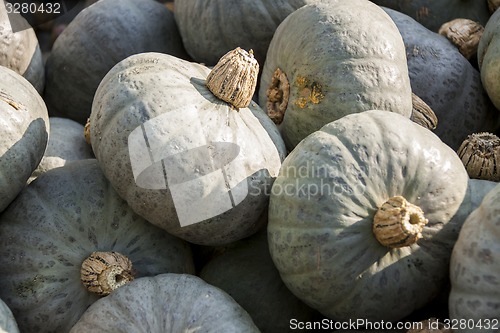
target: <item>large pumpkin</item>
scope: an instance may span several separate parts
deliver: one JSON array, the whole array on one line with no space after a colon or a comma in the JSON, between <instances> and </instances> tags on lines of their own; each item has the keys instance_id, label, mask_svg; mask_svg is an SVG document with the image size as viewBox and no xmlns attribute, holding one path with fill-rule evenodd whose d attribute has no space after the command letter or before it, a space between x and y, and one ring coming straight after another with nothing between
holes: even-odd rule
<instances>
[{"instance_id":1,"label":"large pumpkin","mask_svg":"<svg viewBox=\"0 0 500 333\"><path fill-rule=\"evenodd\" d=\"M130 266L125 270L118 270L110 259L116 259L116 252L129 259L136 277L156 275L162 273L193 273L193 263L189 245L147 222L134 213L116 193L102 173L95 159L75 161L60 168L49 170L30 183L0 217L0 266L0 296L11 308L22 332L68 332L90 304L99 298L98 294L108 293L100 279L118 284L124 278L131 280ZM108 266L110 270L106 271L100 268L93 270L94 264ZM99 284L92 280L93 275L99 278ZM84 261L92 265L83 265Z\"/></svg>"},{"instance_id":2,"label":"large pumpkin","mask_svg":"<svg viewBox=\"0 0 500 333\"><path fill-rule=\"evenodd\" d=\"M67 117L84 124L90 114L93 97L100 82L107 72L117 63L130 55L143 52L152 51L172 54L181 57L187 57L172 13L161 4L153 0L101 0L81 11L56 40L46 63L47 80L44 96L51 116Z\"/></svg>"},{"instance_id":3,"label":"large pumpkin","mask_svg":"<svg viewBox=\"0 0 500 333\"><path fill-rule=\"evenodd\" d=\"M498 78L500 71L500 39L499 35L500 27L500 11L495 11L487 23L482 36L479 42L477 56L478 54L478 63L481 75L483 85L492 101L497 108L500 109L500 85L498 82Z\"/></svg>"},{"instance_id":4,"label":"large pumpkin","mask_svg":"<svg viewBox=\"0 0 500 333\"><path fill-rule=\"evenodd\" d=\"M119 63L106 75L96 92L90 122L90 134L93 150L105 174L117 191L138 214L171 233L196 244L217 245L231 242L255 233L262 225L257 219L268 203L270 187L278 172L285 154L284 144L274 124L253 101L247 108L236 108L214 96L205 85L210 69L202 65L185 61L169 55L154 53L146 53L132 56Z\"/></svg>"},{"instance_id":5,"label":"large pumpkin","mask_svg":"<svg viewBox=\"0 0 500 333\"><path fill-rule=\"evenodd\" d=\"M19 74L5 67L0 66L0 123L2 130L2 135L0 139L0 213L12 201L25 185L27 180L40 162L47 146L49 127L48 113L43 100L33 86Z\"/></svg>"},{"instance_id":6,"label":"large pumpkin","mask_svg":"<svg viewBox=\"0 0 500 333\"><path fill-rule=\"evenodd\" d=\"M9 307L1 300L0 301L0 332L11 333L19 333L19 330L15 319Z\"/></svg>"},{"instance_id":7,"label":"large pumpkin","mask_svg":"<svg viewBox=\"0 0 500 333\"><path fill-rule=\"evenodd\" d=\"M325 126L302 141L286 158L279 175L273 185L270 200L268 234L271 255L285 283L295 295L331 319L342 321L359 318L374 320L398 321L430 302L439 292L448 279L448 265L453 244L457 237L456 228L448 224L464 200L468 182L468 176L458 156L433 133L399 114L377 110L373 110L346 116Z\"/></svg>"},{"instance_id":8,"label":"large pumpkin","mask_svg":"<svg viewBox=\"0 0 500 333\"><path fill-rule=\"evenodd\" d=\"M246 311L239 305L225 292L208 284L196 276L184 274L162 274L154 277L144 277L136 280L122 287L108 297L98 300L86 311L70 332L75 333L127 333L138 332L159 333L172 332L255 333L259 331Z\"/></svg>"},{"instance_id":9,"label":"large pumpkin","mask_svg":"<svg viewBox=\"0 0 500 333\"><path fill-rule=\"evenodd\" d=\"M469 215L462 228L458 239L453 249L450 267L450 275L452 287L449 300L449 306L450 318L457 323L455 332L498 332L499 328L500 308L500 289L498 288L500 272L500 185L499 184L485 196L480 206Z\"/></svg>"},{"instance_id":10,"label":"large pumpkin","mask_svg":"<svg viewBox=\"0 0 500 333\"><path fill-rule=\"evenodd\" d=\"M270 44L260 83L259 104L280 126L287 148L291 150L301 140L309 134L326 124L348 114L373 109L378 109L396 112L410 117L412 109L411 91L403 41L399 32L393 21L381 8L366 0L341 1L335 0L303 6L291 14L279 25Z\"/></svg>"}]
</instances>

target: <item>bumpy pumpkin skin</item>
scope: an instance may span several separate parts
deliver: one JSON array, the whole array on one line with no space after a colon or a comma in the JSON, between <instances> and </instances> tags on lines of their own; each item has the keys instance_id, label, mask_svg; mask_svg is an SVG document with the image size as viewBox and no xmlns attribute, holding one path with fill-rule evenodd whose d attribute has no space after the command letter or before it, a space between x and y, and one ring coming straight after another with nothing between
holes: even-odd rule
<instances>
[{"instance_id":1,"label":"bumpy pumpkin skin","mask_svg":"<svg viewBox=\"0 0 500 333\"><path fill-rule=\"evenodd\" d=\"M481 23L484 27L490 16L488 8L487 1L463 0L442 0L438 1L430 0L413 1L401 0L372 0L375 4L393 9L397 11L405 14L411 17L431 31L437 32L442 24L450 21L456 18L466 18Z\"/></svg>"},{"instance_id":2,"label":"bumpy pumpkin skin","mask_svg":"<svg viewBox=\"0 0 500 333\"><path fill-rule=\"evenodd\" d=\"M259 104L265 111L267 100L266 92L270 84L273 73L279 68L286 74L290 86L288 104L280 129L288 149L295 147L300 140L328 123L348 114L373 109L378 109L396 112L410 117L412 108L411 93L403 41L396 26L385 12L371 2L363 0L343 1L337 0L303 6L291 14L280 24L270 44L260 83L259 96Z\"/></svg>"},{"instance_id":3,"label":"bumpy pumpkin skin","mask_svg":"<svg viewBox=\"0 0 500 333\"><path fill-rule=\"evenodd\" d=\"M162 52L185 58L187 57L172 13L161 4L152 0L103 0L95 3L79 13L57 39L47 60L46 67L47 78L44 97L51 116L67 117L83 124L90 115L93 96L100 82L107 72L118 62L133 54L150 51Z\"/></svg>"},{"instance_id":4,"label":"bumpy pumpkin skin","mask_svg":"<svg viewBox=\"0 0 500 333\"><path fill-rule=\"evenodd\" d=\"M8 15L3 4L0 8L0 39L2 42L0 45L0 65L11 69L25 78L33 85L40 94L43 92L45 81L45 69L40 48L36 34L29 24L20 14L14 13ZM15 27L30 27L27 29L15 32L12 31L11 19Z\"/></svg>"},{"instance_id":5,"label":"bumpy pumpkin skin","mask_svg":"<svg viewBox=\"0 0 500 333\"><path fill-rule=\"evenodd\" d=\"M467 187L468 176L456 153L443 143L430 131L395 113L376 110L349 115L325 126L302 141L286 158L271 191L268 232L271 255L285 283L295 295L331 319L340 321L359 318L398 321L429 302L437 295L448 277L448 266L456 232L448 223L463 201ZM372 232L373 217L383 202L396 195L401 195L422 209L428 221L422 232L423 238L416 243L406 247L391 249L380 244Z\"/></svg>"},{"instance_id":6,"label":"bumpy pumpkin skin","mask_svg":"<svg viewBox=\"0 0 500 333\"><path fill-rule=\"evenodd\" d=\"M49 129L49 123L47 109L43 100L32 85L19 74L5 67L0 66L0 122L2 130L2 136L0 140L0 212L4 210L7 206L24 187L26 182L41 160L47 145Z\"/></svg>"},{"instance_id":7,"label":"bumpy pumpkin skin","mask_svg":"<svg viewBox=\"0 0 500 333\"><path fill-rule=\"evenodd\" d=\"M19 333L19 330L15 319L12 313L12 312L6 304L1 299L0 301L0 332L13 333Z\"/></svg>"},{"instance_id":8,"label":"bumpy pumpkin skin","mask_svg":"<svg viewBox=\"0 0 500 333\"><path fill-rule=\"evenodd\" d=\"M450 275L452 287L449 300L449 306L450 318L458 320L465 320L472 319L476 324L481 319L484 326L485 319L497 320L500 316L500 290L497 285L500 273L500 185L498 185L485 196L480 206L469 215L462 228L458 239L453 249L450 267ZM456 332L478 332L476 326L465 329L457 329ZM496 321L496 329L485 329L484 332L498 332L498 321Z\"/></svg>"},{"instance_id":9,"label":"bumpy pumpkin skin","mask_svg":"<svg viewBox=\"0 0 500 333\"><path fill-rule=\"evenodd\" d=\"M500 39L499 35L500 27L500 11L495 11L486 25L478 46L478 63L481 75L482 83L490 98L498 110L500 108L500 85L498 82L498 76L500 72Z\"/></svg>"},{"instance_id":10,"label":"bumpy pumpkin skin","mask_svg":"<svg viewBox=\"0 0 500 333\"><path fill-rule=\"evenodd\" d=\"M194 270L190 246L137 216L116 193L102 173L95 159L78 161L49 171L41 175L24 190L0 217L0 266L0 296L11 308L22 332L67 332L73 326L89 305L98 299L97 295L89 292L80 280L81 263L94 251L116 251L128 257L131 261L137 277L155 275L168 272L193 274Z\"/></svg>"},{"instance_id":11,"label":"bumpy pumpkin skin","mask_svg":"<svg viewBox=\"0 0 500 333\"><path fill-rule=\"evenodd\" d=\"M262 225L258 220L260 213L267 207L270 189L286 153L284 144L276 127L256 103L252 102L248 108L236 109L214 96L205 86L205 81L210 69L202 65L185 61L169 55L154 53L146 53L132 56L117 64L102 81L96 94L90 121L90 133L93 150L104 172L117 191L138 214L172 234L196 244L207 245L218 245L232 242L255 233ZM170 156L174 153L192 151L191 144L205 138L207 142L230 142L239 146L238 169L226 170L229 178L242 179L238 185L247 182L248 193L240 203L225 212L197 223L181 227L178 215L169 186L163 185L159 190L137 185L134 177L130 151L133 147L128 143L129 137L133 131L159 116L166 117L157 128L161 133L156 141L167 140L164 146ZM216 192L221 183L205 178L198 178L200 186L186 200ZM185 121L182 112L197 112L197 119ZM182 135L176 134L174 139L162 133L179 133L179 128L183 129ZM170 181L162 178L155 182L166 184ZM199 130L195 125L198 120L203 129ZM195 205L192 210L198 211Z\"/></svg>"},{"instance_id":12,"label":"bumpy pumpkin skin","mask_svg":"<svg viewBox=\"0 0 500 333\"><path fill-rule=\"evenodd\" d=\"M315 1L316 0L280 0L276 1L262 0L243 0L237 1L219 0L207 2L203 0L182 0L175 3L175 16L186 50L195 61L211 66L216 64L225 53L237 47L247 50L252 49L257 60L262 67L264 63L269 44L278 25L291 13L302 6Z\"/></svg>"},{"instance_id":13,"label":"bumpy pumpkin skin","mask_svg":"<svg viewBox=\"0 0 500 333\"><path fill-rule=\"evenodd\" d=\"M137 279L118 289L110 295L94 303L83 315L76 325L71 329L70 333L137 333L148 332L152 333L175 332L196 332L231 333L236 332L247 333L259 331L243 308L239 305L225 292L208 284L196 276L185 274L161 274L156 276Z\"/></svg>"},{"instance_id":14,"label":"bumpy pumpkin skin","mask_svg":"<svg viewBox=\"0 0 500 333\"><path fill-rule=\"evenodd\" d=\"M427 103L435 113L438 119L438 126L433 132L456 151L469 134L485 131L493 131L499 120L500 115L491 102L482 85L480 74L449 40L445 37L429 30L407 15L388 8L383 8L393 20L401 33L406 49L406 53L411 86L413 92Z\"/></svg>"}]
</instances>

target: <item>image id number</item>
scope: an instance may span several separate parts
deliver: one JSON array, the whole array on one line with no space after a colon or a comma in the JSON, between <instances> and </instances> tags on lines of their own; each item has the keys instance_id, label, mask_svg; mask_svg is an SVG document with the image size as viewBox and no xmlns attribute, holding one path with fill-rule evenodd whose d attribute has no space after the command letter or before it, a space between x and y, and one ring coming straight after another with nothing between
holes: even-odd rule
<instances>
[{"instance_id":1,"label":"image id number","mask_svg":"<svg viewBox=\"0 0 500 333\"><path fill-rule=\"evenodd\" d=\"M57 14L61 14L61 3L57 2L52 3L50 2L46 2L39 3L29 2L18 3L20 2L13 3L5 2L6 10L8 14L14 13L21 14L34 14L38 13Z\"/></svg>"},{"instance_id":2,"label":"image id number","mask_svg":"<svg viewBox=\"0 0 500 333\"><path fill-rule=\"evenodd\" d=\"M483 330L499 329L499 319L476 319L478 320L472 319L443 319L444 328L447 329L456 330L460 329Z\"/></svg>"}]
</instances>

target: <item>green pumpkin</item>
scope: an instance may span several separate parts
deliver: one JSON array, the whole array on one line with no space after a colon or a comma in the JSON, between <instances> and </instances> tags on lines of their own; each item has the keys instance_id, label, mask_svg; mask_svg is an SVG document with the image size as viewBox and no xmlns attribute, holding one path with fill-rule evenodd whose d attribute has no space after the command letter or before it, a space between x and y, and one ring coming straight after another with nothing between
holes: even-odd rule
<instances>
[{"instance_id":1,"label":"green pumpkin","mask_svg":"<svg viewBox=\"0 0 500 333\"><path fill-rule=\"evenodd\" d=\"M270 44L260 83L259 96L259 105L278 123L285 142L290 151L301 140L327 123L349 114L374 109L386 110L402 114L409 118L412 110L411 90L403 40L393 21L381 8L366 0L341 1L337 0L303 6L292 13L279 25Z\"/></svg>"},{"instance_id":2,"label":"green pumpkin","mask_svg":"<svg viewBox=\"0 0 500 333\"><path fill-rule=\"evenodd\" d=\"M116 193L102 173L95 159L73 161L75 162L45 172L27 186L0 216L0 266L0 296L12 310L22 332L68 332L88 307L99 298L99 294L88 291L81 279L82 263L94 252L117 252L127 257L131 262L135 277L152 276L163 273L194 273L194 266L189 245L158 228L136 215ZM125 275L113 274L117 284Z\"/></svg>"},{"instance_id":3,"label":"green pumpkin","mask_svg":"<svg viewBox=\"0 0 500 333\"><path fill-rule=\"evenodd\" d=\"M259 332L248 313L225 292L208 284L196 276L185 274L161 274L156 276L139 278L118 289L110 295L94 303L83 315L69 333L125 333L138 332L159 333L172 332L255 333Z\"/></svg>"},{"instance_id":4,"label":"green pumpkin","mask_svg":"<svg viewBox=\"0 0 500 333\"><path fill-rule=\"evenodd\" d=\"M456 228L449 223L465 198L468 182L468 176L456 153L430 131L399 114L377 110L372 110L346 116L325 126L302 141L286 158L272 188L269 211L268 237L271 255L285 283L295 295L327 317L339 321L361 318L372 320L398 321L427 304L439 293L448 279L448 266L452 248L457 236ZM404 205L396 206L394 200L407 201Z\"/></svg>"},{"instance_id":5,"label":"green pumpkin","mask_svg":"<svg viewBox=\"0 0 500 333\"><path fill-rule=\"evenodd\" d=\"M478 45L478 63L481 75L482 83L490 98L498 110L500 108L500 85L498 82L498 76L500 72L500 40L498 33L500 30L500 12L495 11L487 23Z\"/></svg>"}]
</instances>

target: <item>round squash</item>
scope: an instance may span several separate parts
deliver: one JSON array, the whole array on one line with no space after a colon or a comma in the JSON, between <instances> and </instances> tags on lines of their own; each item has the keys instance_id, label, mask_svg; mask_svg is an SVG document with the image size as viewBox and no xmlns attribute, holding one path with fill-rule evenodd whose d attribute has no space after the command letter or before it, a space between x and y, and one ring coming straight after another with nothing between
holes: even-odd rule
<instances>
[{"instance_id":1,"label":"round squash","mask_svg":"<svg viewBox=\"0 0 500 333\"><path fill-rule=\"evenodd\" d=\"M269 210L268 236L271 255L285 283L296 296L329 318L339 321L360 318L375 320L397 321L430 302L439 292L448 279L448 266L452 248L457 236L456 230L448 224L464 200L468 183L468 176L456 153L430 131L399 114L377 110L372 110L346 116L325 126L302 141L286 158L272 188Z\"/></svg>"},{"instance_id":2,"label":"round squash","mask_svg":"<svg viewBox=\"0 0 500 333\"><path fill-rule=\"evenodd\" d=\"M280 127L285 143L290 151L301 140L328 123L348 114L373 109L392 111L410 117L412 110L412 97L403 41L397 28L387 14L377 6L366 0L342 1L337 0L303 6L291 14L279 25L270 44L260 83L259 104Z\"/></svg>"},{"instance_id":3,"label":"round squash","mask_svg":"<svg viewBox=\"0 0 500 333\"><path fill-rule=\"evenodd\" d=\"M47 146L49 127L48 113L44 102L33 86L19 74L5 67L0 66L0 121L2 132L0 143L0 212L4 210L7 206L23 188L31 174L36 168L40 162Z\"/></svg>"},{"instance_id":4,"label":"round squash","mask_svg":"<svg viewBox=\"0 0 500 333\"><path fill-rule=\"evenodd\" d=\"M102 0L82 10L64 30L55 42L46 64L47 79L44 97L51 116L60 116L69 118L84 124L90 114L94 94L100 82L107 72L117 63L130 55L150 51L172 54L179 57L187 57L172 13L158 2L151 0Z\"/></svg>"},{"instance_id":5,"label":"round squash","mask_svg":"<svg viewBox=\"0 0 500 333\"><path fill-rule=\"evenodd\" d=\"M278 25L291 13L305 4L311 3L316 0L241 0L237 2L226 0L220 0L207 2L203 0L184 0L175 2L175 18L186 49L190 56L198 62L204 63L208 66L215 65L225 53L237 47L245 49L252 49L259 64L263 66L269 44Z\"/></svg>"},{"instance_id":6,"label":"round squash","mask_svg":"<svg viewBox=\"0 0 500 333\"><path fill-rule=\"evenodd\" d=\"M0 332L11 333L19 333L19 330L15 319L9 307L1 300L0 301Z\"/></svg>"},{"instance_id":7,"label":"round squash","mask_svg":"<svg viewBox=\"0 0 500 333\"><path fill-rule=\"evenodd\" d=\"M81 276L89 266L84 266L88 257L95 264L111 262L115 255L106 256L101 253L116 252L129 259L136 277L151 276L163 273L194 273L194 266L189 245L158 228L136 215L116 193L102 173L95 159L87 159L73 162L62 167L47 171L29 184L0 217L0 266L0 296L11 308L22 332L67 332L73 326L90 304L98 299L99 284L89 286L94 292L87 291L86 285L91 284L92 273L101 272L99 267L85 276ZM115 274L117 283L125 274Z\"/></svg>"},{"instance_id":8,"label":"round squash","mask_svg":"<svg viewBox=\"0 0 500 333\"><path fill-rule=\"evenodd\" d=\"M500 290L497 285L500 273L500 183L484 197L479 207L470 214L460 231L460 235L453 249L450 266L451 290L449 300L449 306L450 318L462 324L454 331L458 333L467 332L478 332L477 323L481 322L483 326L481 331L488 332L498 332L498 320L500 316ZM490 327L485 326L489 319Z\"/></svg>"},{"instance_id":9,"label":"round squash","mask_svg":"<svg viewBox=\"0 0 500 333\"><path fill-rule=\"evenodd\" d=\"M197 332L232 333L236 332L247 333L259 331L243 308L239 305L225 292L208 284L196 276L185 274L161 274L156 276L139 278L118 289L108 297L103 298L92 304L69 333L119 333L146 332L153 333L176 332Z\"/></svg>"},{"instance_id":10,"label":"round squash","mask_svg":"<svg viewBox=\"0 0 500 333\"><path fill-rule=\"evenodd\" d=\"M40 163L29 179L30 182L43 173L51 169L62 166L69 162L84 159L89 159L94 157L91 147L85 140L84 135L84 126L68 118L53 117L49 117L50 129L50 133L47 147Z\"/></svg>"},{"instance_id":11,"label":"round squash","mask_svg":"<svg viewBox=\"0 0 500 333\"><path fill-rule=\"evenodd\" d=\"M172 234L196 244L207 245L218 245L232 242L255 233L262 226L258 218L268 203L270 188L285 156L285 147L277 128L254 101L246 108L237 108L215 97L204 84L211 70L202 65L185 61L169 55L156 53L144 53L129 57L115 66L102 81L95 95L90 122L90 134L92 147L102 169L117 191L139 215Z\"/></svg>"},{"instance_id":12,"label":"round squash","mask_svg":"<svg viewBox=\"0 0 500 333\"><path fill-rule=\"evenodd\" d=\"M2 42L0 45L0 65L11 69L21 75L31 83L40 94L43 92L45 81L45 69L40 48L36 34L27 21L20 14L14 13L7 14L6 8L1 5L0 12L0 39Z\"/></svg>"},{"instance_id":13,"label":"round squash","mask_svg":"<svg viewBox=\"0 0 500 333\"><path fill-rule=\"evenodd\" d=\"M500 27L500 11L495 11L485 26L483 34L479 42L478 49L478 63L481 75L482 83L490 98L498 110L500 108L500 85L498 82L498 76L500 72L500 39L499 35Z\"/></svg>"}]
</instances>

